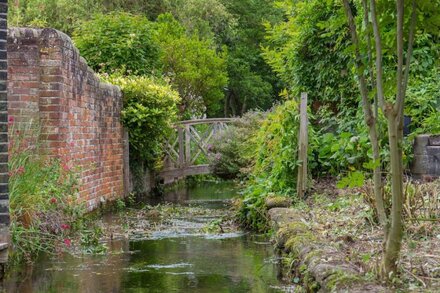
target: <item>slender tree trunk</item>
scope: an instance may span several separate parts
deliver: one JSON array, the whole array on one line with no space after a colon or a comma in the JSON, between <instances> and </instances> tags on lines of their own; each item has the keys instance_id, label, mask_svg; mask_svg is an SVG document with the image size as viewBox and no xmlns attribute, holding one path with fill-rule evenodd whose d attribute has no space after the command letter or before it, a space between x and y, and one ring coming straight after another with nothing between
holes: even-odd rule
<instances>
[{"instance_id":1,"label":"slender tree trunk","mask_svg":"<svg viewBox=\"0 0 440 293\"><path fill-rule=\"evenodd\" d=\"M363 73L363 69L364 65L361 58L360 51L359 40L351 8L349 4L348 0L343 0L345 10L347 17L352 40L355 48L355 52L357 75L359 80L359 84L362 100L365 122L369 130L370 141L372 145L373 154L373 158L375 166L373 173L374 195L376 203L376 209L380 223L384 228L386 226L387 219L384 206L384 202L382 192L382 182L380 158L380 149L377 131L377 118L373 115L371 103L369 97L367 82Z\"/></svg>"},{"instance_id":2,"label":"slender tree trunk","mask_svg":"<svg viewBox=\"0 0 440 293\"><path fill-rule=\"evenodd\" d=\"M236 117L237 111L237 105L236 101L235 96L233 93L230 97L230 105L232 113L232 116L235 117Z\"/></svg>"},{"instance_id":3,"label":"slender tree trunk","mask_svg":"<svg viewBox=\"0 0 440 293\"><path fill-rule=\"evenodd\" d=\"M387 239L383 264L383 269L386 276L395 275L397 270L397 264L401 248L401 244L403 237L403 215L402 215L404 196L403 185L403 152L402 148L403 134L403 124L404 104L409 76L409 72L412 55L416 24L416 1L412 0L412 11L409 32L407 55L404 72L404 32L403 28L404 24L404 0L396 0L397 18L397 56L398 60L397 69L397 94L396 101L392 109L390 106L387 112L390 152L392 196L391 225Z\"/></svg>"},{"instance_id":4,"label":"slender tree trunk","mask_svg":"<svg viewBox=\"0 0 440 293\"><path fill-rule=\"evenodd\" d=\"M403 203L403 179L402 156L402 151L399 131L400 133L398 117L396 111L391 111L388 116L388 128L390 152L391 176L392 202L391 215L390 214L391 224L388 234L383 262L383 272L387 278L396 274L397 268L397 264L399 257L403 235L403 221L402 217Z\"/></svg>"}]
</instances>

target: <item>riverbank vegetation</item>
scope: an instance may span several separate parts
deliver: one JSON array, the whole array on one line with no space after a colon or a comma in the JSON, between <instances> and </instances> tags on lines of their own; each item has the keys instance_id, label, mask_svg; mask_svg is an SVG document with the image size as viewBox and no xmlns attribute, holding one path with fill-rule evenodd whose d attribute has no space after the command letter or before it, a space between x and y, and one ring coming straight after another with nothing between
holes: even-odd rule
<instances>
[{"instance_id":1,"label":"riverbank vegetation","mask_svg":"<svg viewBox=\"0 0 440 293\"><path fill-rule=\"evenodd\" d=\"M10 116L9 121L9 184L11 231L11 239L14 250L14 259L19 262L23 260L31 261L42 252L49 253L62 252L72 244L71 235L82 224L78 221L85 212L85 208L78 200L79 183L74 166L67 156L63 156L57 159L42 154L42 147L40 138L41 132L37 122L23 123L14 121L14 117Z\"/></svg>"}]
</instances>

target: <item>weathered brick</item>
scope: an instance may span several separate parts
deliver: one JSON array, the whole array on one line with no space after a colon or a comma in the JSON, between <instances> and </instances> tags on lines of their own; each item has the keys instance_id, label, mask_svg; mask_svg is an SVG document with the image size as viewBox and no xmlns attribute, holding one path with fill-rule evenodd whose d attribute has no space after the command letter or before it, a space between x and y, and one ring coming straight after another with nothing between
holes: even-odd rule
<instances>
[{"instance_id":1,"label":"weathered brick","mask_svg":"<svg viewBox=\"0 0 440 293\"><path fill-rule=\"evenodd\" d=\"M38 114L42 122L42 136L45 141L46 151L51 156L62 156L76 166L80 167L81 177L80 195L89 207L96 207L101 196L108 200L124 195L124 149L126 142L123 138L122 126L120 122L120 113L122 105L121 92L116 88L102 86L99 80L80 56L67 36L52 29L15 29L10 30L10 36L8 40L8 72L11 84L8 111L10 115L17 115L17 120L25 121L34 117ZM7 124L3 124L4 130L7 130Z\"/></svg>"}]
</instances>

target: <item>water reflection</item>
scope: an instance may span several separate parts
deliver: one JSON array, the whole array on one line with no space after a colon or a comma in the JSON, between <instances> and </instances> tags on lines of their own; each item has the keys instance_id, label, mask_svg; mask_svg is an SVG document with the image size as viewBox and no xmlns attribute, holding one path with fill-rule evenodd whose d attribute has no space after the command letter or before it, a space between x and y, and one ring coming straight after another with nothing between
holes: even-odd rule
<instances>
[{"instance_id":1,"label":"water reflection","mask_svg":"<svg viewBox=\"0 0 440 293\"><path fill-rule=\"evenodd\" d=\"M8 292L172 292L281 292L274 287L282 286L279 269L274 258L272 247L263 236L241 233L229 233L232 235L203 235L187 233L183 236L174 234L161 231L163 236L150 239L134 240L118 239L108 243L111 253L104 256L85 256L79 257L67 256L56 259L43 259L37 262L34 267L28 267L20 273L14 273L3 283L3 291ZM232 184L220 184L204 183L192 188L170 191L161 201L189 204L195 204L208 208L220 208L225 205L224 201L237 194ZM196 225L208 221L202 218L194 217L182 220ZM115 221L114 216L108 216L105 221Z\"/></svg>"}]
</instances>

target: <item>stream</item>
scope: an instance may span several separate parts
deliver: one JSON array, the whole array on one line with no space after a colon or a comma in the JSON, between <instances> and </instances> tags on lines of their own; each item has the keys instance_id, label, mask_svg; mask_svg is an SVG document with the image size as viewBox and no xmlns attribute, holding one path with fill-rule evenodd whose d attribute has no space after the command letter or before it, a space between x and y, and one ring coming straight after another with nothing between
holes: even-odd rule
<instances>
[{"instance_id":1,"label":"stream","mask_svg":"<svg viewBox=\"0 0 440 293\"><path fill-rule=\"evenodd\" d=\"M227 214L230 204L230 199L237 195L237 190L231 182L216 183L204 182L192 187L184 187L166 192L163 197L149 204L167 204L171 207L191 207L205 212L191 215L176 213L171 215L171 219L157 229L148 232L133 230L129 237L120 237L116 235L105 242L109 249L105 255L66 255L54 258L43 258L23 272L11 275L4 283L4 292L182 292L293 292L293 288L284 283L282 279L280 266L267 236L248 233L237 230L214 233L202 233L200 229L219 217ZM106 214L102 220L107 226L121 225L118 214Z\"/></svg>"}]
</instances>

